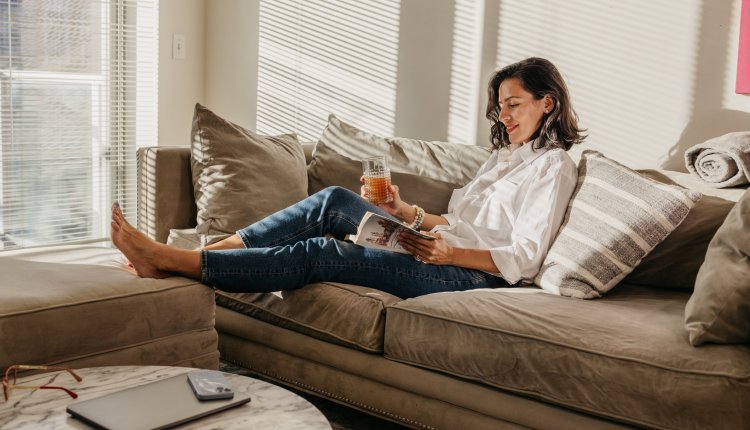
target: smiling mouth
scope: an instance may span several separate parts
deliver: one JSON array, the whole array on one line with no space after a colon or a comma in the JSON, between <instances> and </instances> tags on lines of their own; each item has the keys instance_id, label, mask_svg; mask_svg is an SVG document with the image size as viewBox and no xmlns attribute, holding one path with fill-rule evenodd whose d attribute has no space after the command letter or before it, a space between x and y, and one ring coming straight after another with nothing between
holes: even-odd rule
<instances>
[{"instance_id":1,"label":"smiling mouth","mask_svg":"<svg viewBox=\"0 0 750 430\"><path fill-rule=\"evenodd\" d=\"M509 134L514 131L518 128L518 124L511 126L506 126L506 132Z\"/></svg>"}]
</instances>

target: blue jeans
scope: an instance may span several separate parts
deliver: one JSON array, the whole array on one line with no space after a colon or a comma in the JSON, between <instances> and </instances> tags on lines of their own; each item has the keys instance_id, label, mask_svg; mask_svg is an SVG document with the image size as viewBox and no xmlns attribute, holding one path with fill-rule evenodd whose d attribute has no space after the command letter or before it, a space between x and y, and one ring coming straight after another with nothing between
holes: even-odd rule
<instances>
[{"instance_id":1,"label":"blue jeans","mask_svg":"<svg viewBox=\"0 0 750 430\"><path fill-rule=\"evenodd\" d=\"M481 271L452 266L424 264L414 259L412 255L368 248L343 241L345 235L356 233L358 224L367 211L391 216L351 191L340 187L330 187L236 232L246 245L245 249L202 251L201 259L202 281L219 289L231 292L270 292L300 288L309 283L328 281L359 285L381 290L402 298L407 298L431 293L508 286L504 280Z\"/></svg>"}]
</instances>

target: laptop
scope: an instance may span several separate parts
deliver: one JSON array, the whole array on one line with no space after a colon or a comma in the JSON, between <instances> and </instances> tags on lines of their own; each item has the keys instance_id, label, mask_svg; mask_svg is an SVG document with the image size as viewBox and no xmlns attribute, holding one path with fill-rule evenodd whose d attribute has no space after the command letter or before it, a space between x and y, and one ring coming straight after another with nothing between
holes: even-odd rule
<instances>
[{"instance_id":1,"label":"laptop","mask_svg":"<svg viewBox=\"0 0 750 430\"><path fill-rule=\"evenodd\" d=\"M248 403L252 398L247 394L236 393L232 399L200 401L194 395L187 379L187 373L109 394L98 398L74 403L66 408L67 412L75 418L99 429L118 430L130 430L165 429L240 405Z\"/></svg>"}]
</instances>

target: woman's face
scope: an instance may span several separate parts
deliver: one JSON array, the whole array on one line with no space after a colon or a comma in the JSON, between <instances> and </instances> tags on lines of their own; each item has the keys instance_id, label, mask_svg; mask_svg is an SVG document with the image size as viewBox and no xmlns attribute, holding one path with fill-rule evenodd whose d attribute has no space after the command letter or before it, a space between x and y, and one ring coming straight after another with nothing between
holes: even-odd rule
<instances>
[{"instance_id":1,"label":"woman's face","mask_svg":"<svg viewBox=\"0 0 750 430\"><path fill-rule=\"evenodd\" d=\"M540 127L543 117L554 106L551 97L545 96L537 101L532 94L525 89L517 78L509 78L501 82L498 93L499 119L503 124L509 137L510 142L514 144L521 144L529 142L536 134Z\"/></svg>"}]
</instances>

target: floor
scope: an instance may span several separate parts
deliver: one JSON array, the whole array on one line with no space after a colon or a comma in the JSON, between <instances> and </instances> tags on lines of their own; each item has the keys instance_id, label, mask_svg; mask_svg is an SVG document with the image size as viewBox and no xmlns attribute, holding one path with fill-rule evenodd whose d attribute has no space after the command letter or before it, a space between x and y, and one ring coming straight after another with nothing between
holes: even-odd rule
<instances>
[{"instance_id":1,"label":"floor","mask_svg":"<svg viewBox=\"0 0 750 430\"><path fill-rule=\"evenodd\" d=\"M316 397L306 393L283 386L285 388L290 390L303 397L316 406L326 417L329 421L333 430L406 430L409 428L397 424L336 403L328 400ZM220 361L220 370L229 373L244 375L264 380L271 383L275 383L249 370L225 361Z\"/></svg>"}]
</instances>

